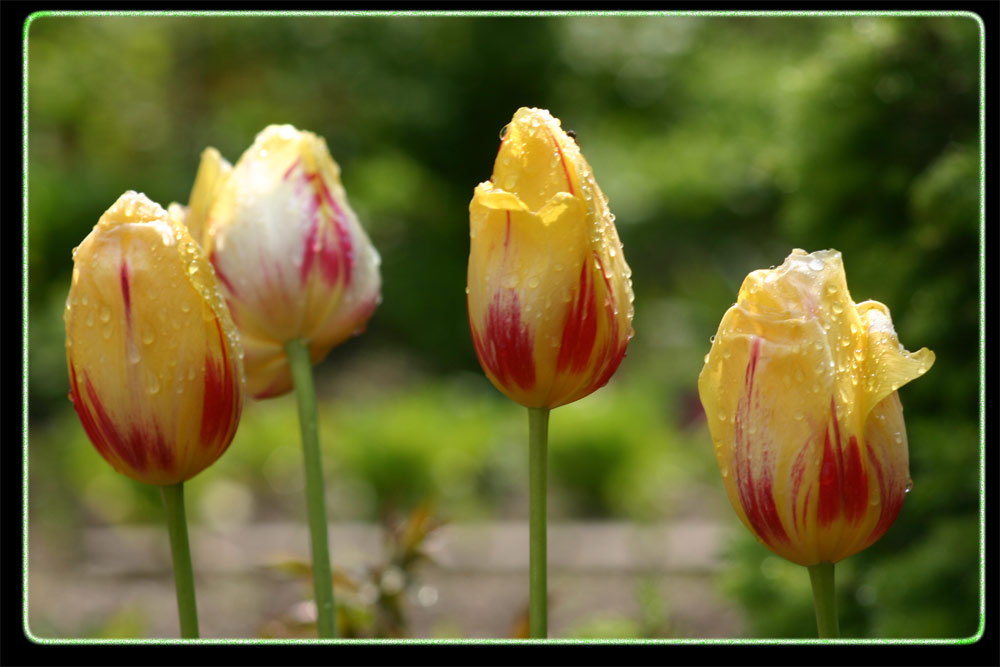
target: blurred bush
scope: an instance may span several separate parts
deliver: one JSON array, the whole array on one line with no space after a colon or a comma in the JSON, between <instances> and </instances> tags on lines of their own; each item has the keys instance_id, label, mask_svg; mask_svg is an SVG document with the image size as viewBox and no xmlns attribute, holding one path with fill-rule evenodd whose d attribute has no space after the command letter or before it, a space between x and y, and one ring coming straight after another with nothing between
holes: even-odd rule
<instances>
[{"instance_id":1,"label":"blurred bush","mask_svg":"<svg viewBox=\"0 0 1000 667\"><path fill-rule=\"evenodd\" d=\"M365 335L338 348L318 370L331 519L374 518L434 496L446 518L473 519L524 515L526 416L499 399L478 368L467 331L464 296L469 202L475 184L489 176L501 128L519 105L547 107L576 133L617 218L636 289L636 334L622 367L605 390L552 414L553 515L657 520L672 516L723 516L731 520L694 387L711 336L748 271L780 263L793 247L842 250L853 298L886 302L905 346L933 348L938 360L928 377L904 388L914 488L894 528L877 544L837 569L845 636L971 636L978 620L978 477L979 27L968 17L323 17L41 17L28 29L28 181L29 393L32 527L52 528L69 547L80 523L159 520L159 495L112 472L89 446L68 403L61 315L72 269L71 252L121 191L137 189L163 204L187 200L200 152L211 144L233 162L266 124L287 122L323 135L341 166L347 194L383 257L384 299ZM216 466L189 484L195 521L214 522L300 516L301 476L293 402L248 403L237 439ZM721 584L745 607L752 636L812 636L808 578L739 533Z\"/></svg>"}]
</instances>

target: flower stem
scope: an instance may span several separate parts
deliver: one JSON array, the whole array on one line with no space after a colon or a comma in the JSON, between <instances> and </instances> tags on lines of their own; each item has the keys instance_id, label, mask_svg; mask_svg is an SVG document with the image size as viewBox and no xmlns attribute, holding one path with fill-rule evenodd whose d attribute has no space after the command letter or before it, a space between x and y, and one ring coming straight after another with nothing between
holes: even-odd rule
<instances>
[{"instance_id":1,"label":"flower stem","mask_svg":"<svg viewBox=\"0 0 1000 667\"><path fill-rule=\"evenodd\" d=\"M183 481L177 484L160 487L163 500L170 543L178 608L181 637L186 639L199 638L199 631L192 561L190 551L183 492Z\"/></svg>"},{"instance_id":2,"label":"flower stem","mask_svg":"<svg viewBox=\"0 0 1000 667\"><path fill-rule=\"evenodd\" d=\"M834 564L827 562L808 567L813 593L818 632L818 637L822 639L836 639L840 637L839 623L837 618L834 580Z\"/></svg>"},{"instance_id":3,"label":"flower stem","mask_svg":"<svg viewBox=\"0 0 1000 667\"><path fill-rule=\"evenodd\" d=\"M529 622L531 638L547 638L547 502L546 498L547 484L547 449L549 408L528 408L529 412L529 573Z\"/></svg>"},{"instance_id":4,"label":"flower stem","mask_svg":"<svg viewBox=\"0 0 1000 667\"><path fill-rule=\"evenodd\" d=\"M286 343L285 348L290 365L297 400L304 460L306 497L313 566L312 570L317 614L317 630L319 638L336 638L336 623L325 504L324 483L318 437L318 422L315 392L307 342L297 339Z\"/></svg>"}]
</instances>

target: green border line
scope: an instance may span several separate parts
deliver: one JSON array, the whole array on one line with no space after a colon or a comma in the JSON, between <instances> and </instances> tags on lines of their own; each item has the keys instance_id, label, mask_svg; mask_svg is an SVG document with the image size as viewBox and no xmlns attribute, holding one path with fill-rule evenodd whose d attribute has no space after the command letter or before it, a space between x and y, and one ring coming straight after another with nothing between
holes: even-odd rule
<instances>
[{"instance_id":1,"label":"green border line","mask_svg":"<svg viewBox=\"0 0 1000 667\"><path fill-rule=\"evenodd\" d=\"M31 633L28 620L28 593L29 579L28 556L28 376L28 195L28 40L31 23L43 17L202 17L217 18L240 17L402 17L417 18L440 17L604 17L760 17L775 18L820 17L922 17L971 18L979 25L980 220L979 274L980 278L979 398L980 420L980 623L976 634L969 637L949 639L841 639L832 643L852 645L958 645L973 644L981 639L985 630L985 482L985 309L985 28L979 16L971 12L938 10L866 11L536 11L389 11L383 10L323 11L36 11L25 20L23 31L22 148L22 216L22 402L22 516L23 630L29 641L45 645L82 644L121 645L182 643L176 639L91 639L39 638ZM186 639L184 643L216 645L271 644L435 644L533 644L540 640L492 639L340 639L336 640L260 639ZM655 645L664 644L715 645L774 645L829 644L830 640L804 639L546 639L545 644Z\"/></svg>"}]
</instances>

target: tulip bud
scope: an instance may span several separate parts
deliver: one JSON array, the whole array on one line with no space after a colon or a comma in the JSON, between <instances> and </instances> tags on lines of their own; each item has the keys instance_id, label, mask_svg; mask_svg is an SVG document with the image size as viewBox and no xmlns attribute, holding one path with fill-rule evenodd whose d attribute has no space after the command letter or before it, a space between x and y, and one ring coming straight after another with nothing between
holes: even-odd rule
<instances>
[{"instance_id":1,"label":"tulip bud","mask_svg":"<svg viewBox=\"0 0 1000 667\"><path fill-rule=\"evenodd\" d=\"M147 484L168 485L186 481L216 460L226 450L235 434L243 404L244 381L242 353L235 327L219 293L212 268L181 221L144 196L130 191L121 196L73 253L74 271L64 316L71 399L86 432L98 452L118 471Z\"/></svg>"},{"instance_id":2,"label":"tulip bud","mask_svg":"<svg viewBox=\"0 0 1000 667\"><path fill-rule=\"evenodd\" d=\"M887 306L871 300L855 305L849 294L840 253L831 249L808 254L796 248L779 268L752 272L742 284L737 303L725 313L700 376L698 386L727 494L740 519L762 544L784 558L804 566L836 562L865 549L885 533L898 514L910 484L906 433L897 388L926 372L934 362L934 353L925 348L910 354L899 344Z\"/></svg>"},{"instance_id":3,"label":"tulip bud","mask_svg":"<svg viewBox=\"0 0 1000 667\"><path fill-rule=\"evenodd\" d=\"M189 206L188 225L194 232L201 228L201 240L219 278L244 347L248 389L258 399L290 392L293 383L283 345L298 338L308 342L312 363L322 360L334 346L364 329L380 299L379 257L349 205L340 180L340 171L322 138L287 125L272 125L263 130L233 168L211 147L204 152Z\"/></svg>"},{"instance_id":4,"label":"tulip bud","mask_svg":"<svg viewBox=\"0 0 1000 667\"><path fill-rule=\"evenodd\" d=\"M578 400L606 384L619 365L632 335L633 297L629 271L607 202L576 142L561 129L560 121L545 110L520 108L506 129L490 180L478 185L470 205L470 250L467 297L470 326L478 359L491 382L509 398L528 407L552 408Z\"/></svg>"}]
</instances>

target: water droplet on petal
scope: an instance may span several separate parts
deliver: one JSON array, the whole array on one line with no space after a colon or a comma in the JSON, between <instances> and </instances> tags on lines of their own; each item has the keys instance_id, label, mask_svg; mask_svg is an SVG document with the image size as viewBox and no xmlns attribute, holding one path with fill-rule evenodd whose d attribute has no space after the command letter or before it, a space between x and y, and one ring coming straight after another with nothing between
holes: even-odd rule
<instances>
[{"instance_id":1,"label":"water droplet on petal","mask_svg":"<svg viewBox=\"0 0 1000 667\"><path fill-rule=\"evenodd\" d=\"M824 268L824 264L821 260L817 258L813 258L808 264L808 268L814 271L820 271Z\"/></svg>"},{"instance_id":2,"label":"water droplet on petal","mask_svg":"<svg viewBox=\"0 0 1000 667\"><path fill-rule=\"evenodd\" d=\"M912 490L914 485L912 479L909 479L906 486L904 490L904 493L909 494Z\"/></svg>"},{"instance_id":3,"label":"water droplet on petal","mask_svg":"<svg viewBox=\"0 0 1000 667\"><path fill-rule=\"evenodd\" d=\"M86 319L86 324L88 327L92 327L95 321L94 312L91 310L90 312L89 310Z\"/></svg>"},{"instance_id":4,"label":"water droplet on petal","mask_svg":"<svg viewBox=\"0 0 1000 667\"><path fill-rule=\"evenodd\" d=\"M108 323L111 318L111 311L109 307L105 304L101 306L99 315L100 319L103 323Z\"/></svg>"}]
</instances>

